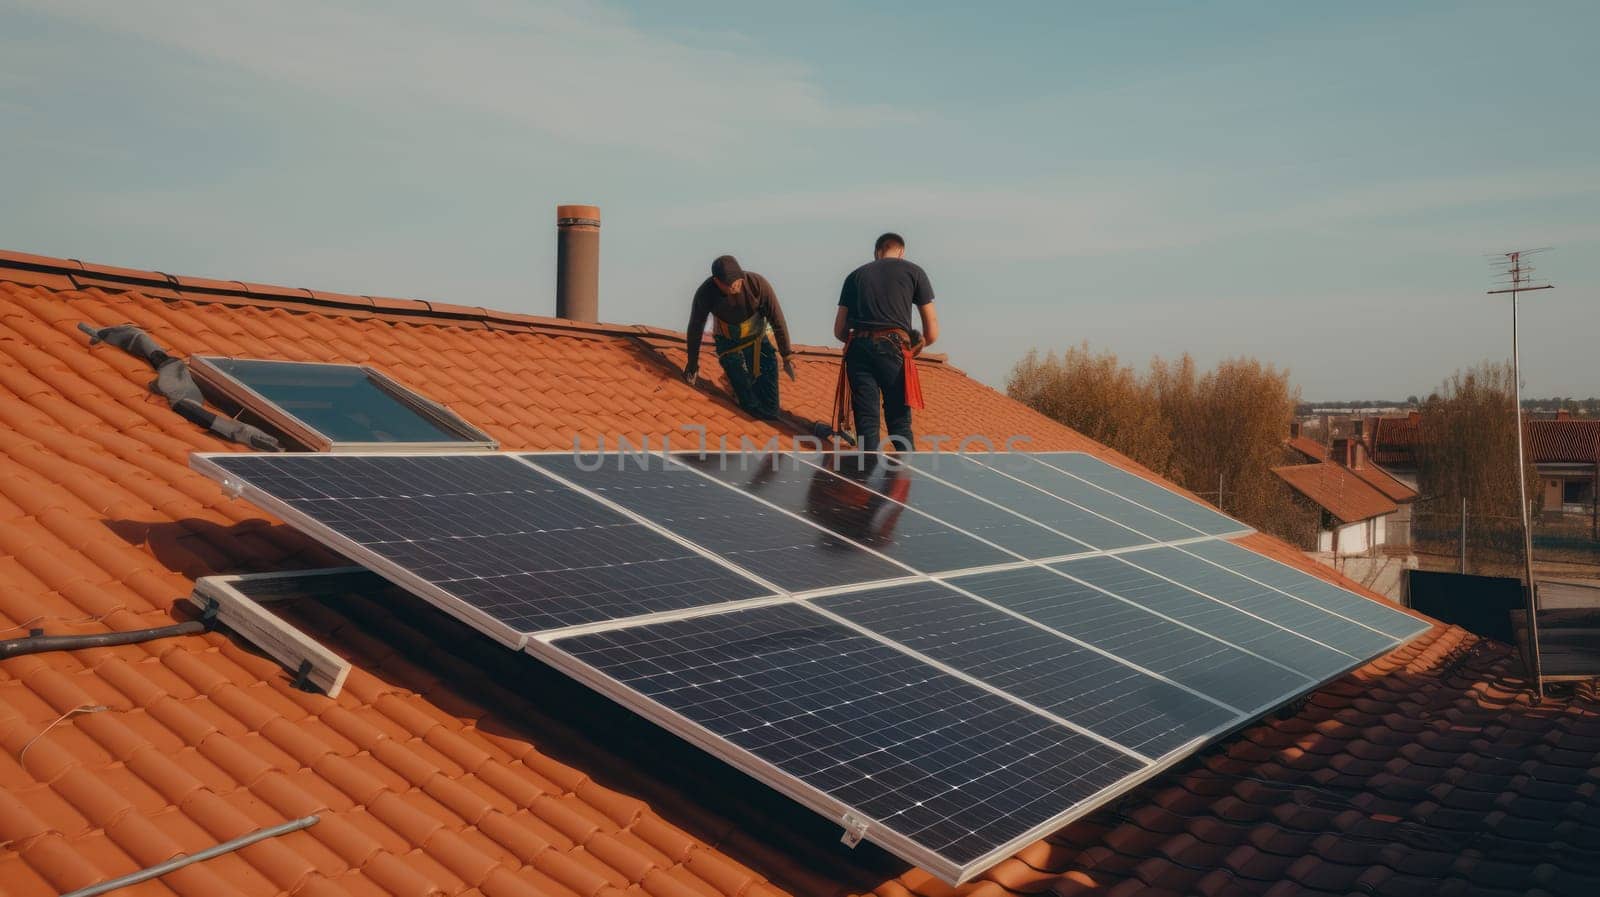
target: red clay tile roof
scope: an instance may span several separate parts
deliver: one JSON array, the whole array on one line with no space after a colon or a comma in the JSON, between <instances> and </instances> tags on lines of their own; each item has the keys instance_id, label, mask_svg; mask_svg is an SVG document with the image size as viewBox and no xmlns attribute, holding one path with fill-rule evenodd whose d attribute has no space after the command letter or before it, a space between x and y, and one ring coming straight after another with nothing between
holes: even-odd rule
<instances>
[{"instance_id":1,"label":"red clay tile roof","mask_svg":"<svg viewBox=\"0 0 1600 897\"><path fill-rule=\"evenodd\" d=\"M1366 464L1360 467L1346 469L1396 503L1414 501L1419 495L1416 491L1377 466ZM1292 450L1315 462L1331 462L1331 448L1307 436L1296 436L1288 439L1286 443Z\"/></svg>"},{"instance_id":2,"label":"red clay tile roof","mask_svg":"<svg viewBox=\"0 0 1600 897\"><path fill-rule=\"evenodd\" d=\"M222 632L0 661L0 889L9 897L59 894L303 814L321 813L321 823L127 890L128 895L508 895L690 897L839 894L948 895L952 890L870 846L844 850L834 826L519 654L482 651L483 640L418 603L360 594L291 609L303 629L356 663L338 700L298 691L278 666ZM11 253L0 256L0 621L8 634L119 631L169 623L198 575L327 566L328 553L187 469L188 453L232 449L178 417L147 390L148 367L110 347L89 348L75 325L136 322L171 350L370 363L441 401L512 448L566 448L573 432L668 435L685 421L760 440L776 431L742 417L720 396L684 386L655 353L672 354L672 334L422 303L161 275ZM1600 720L1593 692L1531 708L1505 648L1441 628L1340 681L1000 865L959 893L1152 894L1594 892L1599 821L1594 796ZM1031 433L1039 448L1083 448L1134 466L930 358L922 363L930 402L925 432ZM813 418L826 414L834 357L804 355L800 382L784 398ZM1351 586L1277 540L1256 534L1244 544Z\"/></svg>"},{"instance_id":3,"label":"red clay tile roof","mask_svg":"<svg viewBox=\"0 0 1600 897\"><path fill-rule=\"evenodd\" d=\"M1378 466L1366 464L1359 467L1350 468L1351 472L1382 493L1389 499L1398 503L1403 503L1416 500L1419 496L1418 492Z\"/></svg>"},{"instance_id":4,"label":"red clay tile roof","mask_svg":"<svg viewBox=\"0 0 1600 897\"><path fill-rule=\"evenodd\" d=\"M1398 511L1397 505L1377 489L1347 468L1331 462L1284 466L1272 468L1275 473L1297 491L1344 523L1352 523Z\"/></svg>"},{"instance_id":5,"label":"red clay tile roof","mask_svg":"<svg viewBox=\"0 0 1600 897\"><path fill-rule=\"evenodd\" d=\"M1536 464L1555 464L1566 463L1589 464L1600 463L1600 420L1587 419L1525 420L1524 426L1530 460ZM1416 464L1415 449L1421 439L1420 424L1409 418L1375 418L1372 456L1378 464Z\"/></svg>"},{"instance_id":6,"label":"red clay tile roof","mask_svg":"<svg viewBox=\"0 0 1600 897\"><path fill-rule=\"evenodd\" d=\"M1287 440L1287 445L1292 449L1313 461L1321 461L1328 460L1330 456L1330 450L1328 446L1310 437L1302 436L1293 436Z\"/></svg>"},{"instance_id":7,"label":"red clay tile roof","mask_svg":"<svg viewBox=\"0 0 1600 897\"><path fill-rule=\"evenodd\" d=\"M1409 415L1405 417L1376 417L1371 419L1371 440L1373 460L1380 465L1389 464L1412 465L1416 463L1415 448L1420 438L1420 424L1416 418Z\"/></svg>"},{"instance_id":8,"label":"red clay tile roof","mask_svg":"<svg viewBox=\"0 0 1600 897\"><path fill-rule=\"evenodd\" d=\"M1600 420L1566 420L1525 421L1529 457L1535 463L1568 463L1591 464L1600 463Z\"/></svg>"}]
</instances>

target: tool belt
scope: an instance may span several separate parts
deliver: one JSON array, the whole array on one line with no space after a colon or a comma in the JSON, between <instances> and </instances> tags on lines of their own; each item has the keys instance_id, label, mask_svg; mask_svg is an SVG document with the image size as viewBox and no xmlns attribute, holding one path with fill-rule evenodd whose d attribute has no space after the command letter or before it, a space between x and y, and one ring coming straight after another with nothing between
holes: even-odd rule
<instances>
[{"instance_id":1,"label":"tool belt","mask_svg":"<svg viewBox=\"0 0 1600 897\"><path fill-rule=\"evenodd\" d=\"M926 408L914 355L917 347L913 345L911 334L903 328L878 328L851 331L842 355L834 402L834 430L843 432L852 425L852 400L848 374L848 353L851 344L860 339L892 341L899 345L903 354L903 377L905 401L908 407L919 410Z\"/></svg>"},{"instance_id":2,"label":"tool belt","mask_svg":"<svg viewBox=\"0 0 1600 897\"><path fill-rule=\"evenodd\" d=\"M718 359L754 348L754 357L751 366L751 377L759 377L761 361L760 343L767 338L770 331L768 323L762 315L756 313L742 322L730 323L714 317L714 334L722 339L736 341L735 345L718 352Z\"/></svg>"}]
</instances>

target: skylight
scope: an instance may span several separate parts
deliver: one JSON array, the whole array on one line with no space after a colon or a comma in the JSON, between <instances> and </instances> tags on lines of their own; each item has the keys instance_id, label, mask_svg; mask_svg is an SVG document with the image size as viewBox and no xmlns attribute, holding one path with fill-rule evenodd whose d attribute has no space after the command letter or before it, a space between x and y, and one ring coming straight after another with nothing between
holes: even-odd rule
<instances>
[{"instance_id":1,"label":"skylight","mask_svg":"<svg viewBox=\"0 0 1600 897\"><path fill-rule=\"evenodd\" d=\"M328 451L447 448L454 451L474 448L495 449L493 439L443 406L424 397L370 367L356 365L201 356L189 360L195 376L217 396L311 450Z\"/></svg>"}]
</instances>

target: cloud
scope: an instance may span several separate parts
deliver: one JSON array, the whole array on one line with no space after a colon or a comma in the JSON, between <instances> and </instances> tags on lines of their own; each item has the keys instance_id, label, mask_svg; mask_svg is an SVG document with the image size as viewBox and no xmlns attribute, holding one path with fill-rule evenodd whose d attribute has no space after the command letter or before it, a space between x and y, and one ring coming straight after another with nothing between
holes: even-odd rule
<instances>
[{"instance_id":1,"label":"cloud","mask_svg":"<svg viewBox=\"0 0 1600 897\"><path fill-rule=\"evenodd\" d=\"M508 0L470 0L449 4L381 4L363 8L338 2L226 0L167 4L148 0L30 0L38 13L168 46L312 92L375 108L395 116L415 116L419 106L445 107L536 129L579 144L644 149L688 159L715 160L778 129L852 128L905 119L907 112L831 101L802 66L760 54L728 35L663 37L636 26L625 15L588 0L513 3Z\"/></svg>"}]
</instances>

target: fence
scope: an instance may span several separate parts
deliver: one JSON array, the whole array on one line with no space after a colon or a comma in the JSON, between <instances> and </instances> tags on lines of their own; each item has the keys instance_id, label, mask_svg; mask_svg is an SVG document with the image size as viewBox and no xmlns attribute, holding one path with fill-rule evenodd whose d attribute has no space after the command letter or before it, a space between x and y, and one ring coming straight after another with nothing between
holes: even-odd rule
<instances>
[{"instance_id":1,"label":"fence","mask_svg":"<svg viewBox=\"0 0 1600 897\"><path fill-rule=\"evenodd\" d=\"M1459 506L1452 510L1412 508L1409 538L1419 551L1464 557L1469 561L1504 563L1520 559L1523 551L1521 520L1513 515L1466 515L1463 526L1463 511ZM1545 561L1600 564L1600 538L1594 514L1591 510L1583 514L1542 514L1531 517L1531 539L1536 559Z\"/></svg>"}]
</instances>

